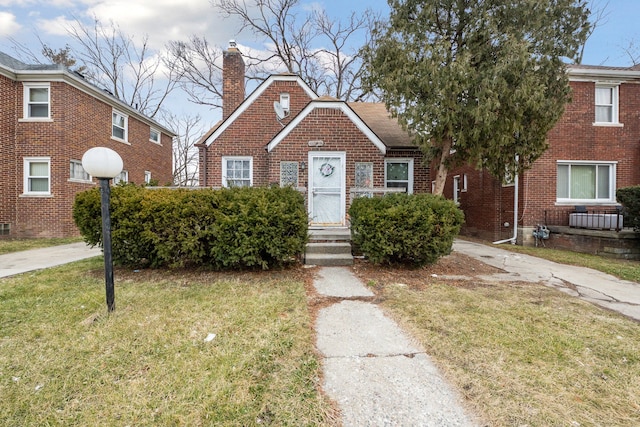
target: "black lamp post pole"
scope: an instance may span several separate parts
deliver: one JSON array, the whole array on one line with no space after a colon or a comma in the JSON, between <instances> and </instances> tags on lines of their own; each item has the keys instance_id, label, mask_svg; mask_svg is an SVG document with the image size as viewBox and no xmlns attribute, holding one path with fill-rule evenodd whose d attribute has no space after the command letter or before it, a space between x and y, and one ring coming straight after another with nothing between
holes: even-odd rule
<instances>
[{"instance_id":1,"label":"black lamp post pole","mask_svg":"<svg viewBox=\"0 0 640 427\"><path fill-rule=\"evenodd\" d=\"M114 280L112 254L111 231L111 226L110 211L109 207L110 203L110 193L109 178L99 178L101 191L101 204L103 247L105 271L106 300L108 312L111 312L115 310L115 301Z\"/></svg>"}]
</instances>

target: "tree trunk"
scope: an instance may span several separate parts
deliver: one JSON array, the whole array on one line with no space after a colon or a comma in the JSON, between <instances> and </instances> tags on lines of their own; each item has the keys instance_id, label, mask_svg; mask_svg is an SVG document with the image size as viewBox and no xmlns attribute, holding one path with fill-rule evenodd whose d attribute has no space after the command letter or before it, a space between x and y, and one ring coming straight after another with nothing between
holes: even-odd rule
<instances>
[{"instance_id":1,"label":"tree trunk","mask_svg":"<svg viewBox=\"0 0 640 427\"><path fill-rule=\"evenodd\" d=\"M451 138L446 138L443 142L442 149L440 153L436 158L438 167L434 186L433 190L433 194L442 196L444 189L448 172L448 168L446 165L446 161L450 155L450 151L452 147L452 142Z\"/></svg>"}]
</instances>

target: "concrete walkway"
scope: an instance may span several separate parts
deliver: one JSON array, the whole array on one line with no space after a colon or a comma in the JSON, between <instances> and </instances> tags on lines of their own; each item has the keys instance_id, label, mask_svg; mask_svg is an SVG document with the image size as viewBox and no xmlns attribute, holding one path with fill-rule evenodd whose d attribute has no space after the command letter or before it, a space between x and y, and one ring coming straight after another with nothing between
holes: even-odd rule
<instances>
[{"instance_id":1,"label":"concrete walkway","mask_svg":"<svg viewBox=\"0 0 640 427\"><path fill-rule=\"evenodd\" d=\"M101 249L97 247L91 248L84 242L70 244L36 249L0 255L0 278L14 275L30 271L52 267L92 257L99 256L102 254Z\"/></svg>"},{"instance_id":2,"label":"concrete walkway","mask_svg":"<svg viewBox=\"0 0 640 427\"><path fill-rule=\"evenodd\" d=\"M498 246L492 246L457 239L453 246L454 251L470 256L489 265L502 269L504 273L496 274L482 278L489 280L514 281L525 281L544 284L603 307L613 310L640 321L640 284L619 279L611 275L587 268L561 264L528 255L515 253L502 249Z\"/></svg>"},{"instance_id":3,"label":"concrete walkway","mask_svg":"<svg viewBox=\"0 0 640 427\"><path fill-rule=\"evenodd\" d=\"M374 296L347 267L321 267L313 284L319 294L329 297L336 297L342 300L319 311L316 323L317 347L323 356L324 380L323 389L339 405L344 426L478 426L463 408L461 399L445 381L423 349L409 339L395 322L385 316L380 308L365 299Z\"/></svg>"}]
</instances>

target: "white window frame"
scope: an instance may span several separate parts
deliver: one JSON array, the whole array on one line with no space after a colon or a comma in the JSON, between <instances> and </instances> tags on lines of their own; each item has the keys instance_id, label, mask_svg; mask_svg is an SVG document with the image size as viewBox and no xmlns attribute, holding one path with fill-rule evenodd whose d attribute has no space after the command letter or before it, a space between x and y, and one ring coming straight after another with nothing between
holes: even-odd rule
<instances>
[{"instance_id":1,"label":"white window frame","mask_svg":"<svg viewBox=\"0 0 640 427\"><path fill-rule=\"evenodd\" d=\"M112 112L112 133L111 138L122 142L128 142L128 115L125 114L119 111L114 109ZM124 118L124 127L122 128L118 125L116 125L115 120L118 116ZM114 135L114 127L123 129L123 136L122 138L118 136Z\"/></svg>"},{"instance_id":2,"label":"white window frame","mask_svg":"<svg viewBox=\"0 0 640 427\"><path fill-rule=\"evenodd\" d=\"M161 133L158 129L151 127L150 130L150 136L149 140L154 143L161 145ZM153 138L153 134L155 133L156 135L156 139Z\"/></svg>"},{"instance_id":3,"label":"white window frame","mask_svg":"<svg viewBox=\"0 0 640 427\"><path fill-rule=\"evenodd\" d=\"M582 161L558 160L556 163L556 204L563 205L591 205L596 204L600 205L605 204L616 204L616 187L617 161ZM596 166L596 198L590 199L566 198L562 198L558 197L557 183L558 179L558 166L569 166L568 172L569 174L568 181L569 189L571 188L571 184L570 180L571 174L570 168L574 165L587 166ZM609 166L609 198L598 198L597 195L598 180L597 176L598 170L597 166Z\"/></svg>"},{"instance_id":4,"label":"white window frame","mask_svg":"<svg viewBox=\"0 0 640 427\"><path fill-rule=\"evenodd\" d=\"M602 83L595 85L594 96L594 125L603 126L620 125L619 120L619 84L606 84ZM597 93L598 89L607 89L611 90L611 94L612 104L597 104ZM598 121L596 112L598 106L603 107L610 107L612 111L611 117L611 121Z\"/></svg>"},{"instance_id":5,"label":"white window frame","mask_svg":"<svg viewBox=\"0 0 640 427\"><path fill-rule=\"evenodd\" d=\"M454 176L453 181L453 198L454 202L459 203L459 199L460 193L467 191L467 174L459 175Z\"/></svg>"},{"instance_id":6,"label":"white window frame","mask_svg":"<svg viewBox=\"0 0 640 427\"><path fill-rule=\"evenodd\" d=\"M414 158L389 158L384 160L384 184L385 188L389 188L387 185L388 182L387 177L387 164L392 163L408 163L408 177L407 194L413 194L414 174Z\"/></svg>"},{"instance_id":7,"label":"white window frame","mask_svg":"<svg viewBox=\"0 0 640 427\"><path fill-rule=\"evenodd\" d=\"M285 113L285 115L288 115L290 111L290 94L288 93L281 93L280 96L280 105Z\"/></svg>"},{"instance_id":8,"label":"white window frame","mask_svg":"<svg viewBox=\"0 0 640 427\"><path fill-rule=\"evenodd\" d=\"M81 161L72 159L70 162L70 170L69 181L78 182L91 182L92 178L90 174L84 170L83 166ZM83 173L83 177L77 177L73 175L74 167L73 169L72 165L80 167Z\"/></svg>"},{"instance_id":9,"label":"white window frame","mask_svg":"<svg viewBox=\"0 0 640 427\"><path fill-rule=\"evenodd\" d=\"M51 157L24 157L23 160L23 195L34 196L51 196ZM30 190L30 180L33 178L42 178L46 176L30 176L30 163L46 163L47 165L47 190L43 191L34 191Z\"/></svg>"},{"instance_id":10,"label":"white window frame","mask_svg":"<svg viewBox=\"0 0 640 427\"><path fill-rule=\"evenodd\" d=\"M149 184L152 178L152 175L150 171L144 171L144 182L147 184Z\"/></svg>"},{"instance_id":11,"label":"white window frame","mask_svg":"<svg viewBox=\"0 0 640 427\"><path fill-rule=\"evenodd\" d=\"M253 186L253 157L249 156L222 156L222 183L223 187L230 187L227 178L227 160L240 161L249 161L249 169L250 167L249 176L249 187ZM243 178L244 181L246 178Z\"/></svg>"},{"instance_id":12,"label":"white window frame","mask_svg":"<svg viewBox=\"0 0 640 427\"><path fill-rule=\"evenodd\" d=\"M113 178L113 185L116 185L120 183L121 182L127 183L129 182L128 171L126 170L122 170L120 173L120 174Z\"/></svg>"},{"instance_id":13,"label":"white window frame","mask_svg":"<svg viewBox=\"0 0 640 427\"><path fill-rule=\"evenodd\" d=\"M32 83L26 82L22 84L24 88L23 95L23 120L30 121L51 121L51 94L50 83ZM43 102L32 102L30 99L31 89L47 89L47 102L46 100L47 110L47 117L37 117L31 116L30 111L30 106L33 104L42 105L46 104Z\"/></svg>"}]
</instances>

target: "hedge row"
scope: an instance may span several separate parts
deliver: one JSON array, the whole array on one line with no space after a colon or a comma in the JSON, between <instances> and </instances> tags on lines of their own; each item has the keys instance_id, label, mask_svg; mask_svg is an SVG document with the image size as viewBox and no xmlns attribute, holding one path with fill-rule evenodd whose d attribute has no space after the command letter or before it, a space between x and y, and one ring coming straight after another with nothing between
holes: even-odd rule
<instances>
[{"instance_id":1,"label":"hedge row","mask_svg":"<svg viewBox=\"0 0 640 427\"><path fill-rule=\"evenodd\" d=\"M294 260L303 252L307 237L307 215L302 194L291 188L238 188L215 190L158 189L152 190L129 184L111 188L112 253L115 265L132 266L170 267L203 266L219 270L228 269L260 268L265 269L281 266ZM100 190L95 188L77 195L73 212L74 220L86 242L92 245L102 245Z\"/></svg>"},{"instance_id":2,"label":"hedge row","mask_svg":"<svg viewBox=\"0 0 640 427\"><path fill-rule=\"evenodd\" d=\"M429 194L410 195L402 193L376 198L355 198L349 211L351 222L352 242L373 262L379 264L407 264L419 266L434 263L440 256L450 254L454 237L458 234L464 220L464 215L454 202Z\"/></svg>"},{"instance_id":3,"label":"hedge row","mask_svg":"<svg viewBox=\"0 0 640 427\"><path fill-rule=\"evenodd\" d=\"M618 202L620 202L624 209L625 221L625 225L631 225L636 232L640 232L640 185L617 189L616 195Z\"/></svg>"}]
</instances>

